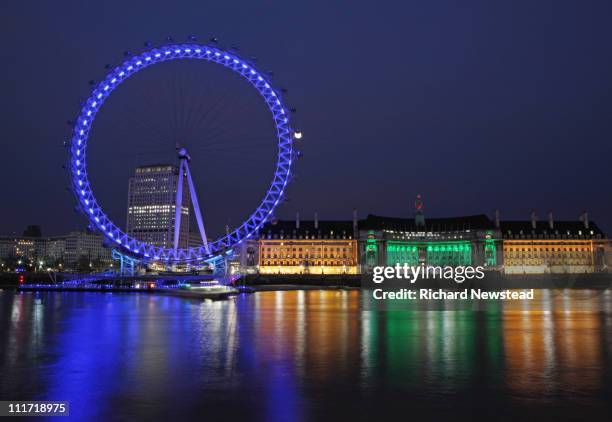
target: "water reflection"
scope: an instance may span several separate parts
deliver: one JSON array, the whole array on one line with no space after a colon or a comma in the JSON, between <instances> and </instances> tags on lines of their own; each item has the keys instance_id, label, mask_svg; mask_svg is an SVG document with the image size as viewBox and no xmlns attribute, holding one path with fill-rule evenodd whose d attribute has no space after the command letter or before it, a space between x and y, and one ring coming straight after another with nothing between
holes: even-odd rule
<instances>
[{"instance_id":1,"label":"water reflection","mask_svg":"<svg viewBox=\"0 0 612 422\"><path fill-rule=\"evenodd\" d=\"M598 292L575 290L553 295L550 291L544 291L539 303L532 304L531 309L527 310L518 306L504 308L504 343L506 351L507 373L507 382L510 387L522 393L528 398L537 393L552 395L561 392L569 397L577 394L589 396L601 388L605 372L604 347L606 339L610 337L609 328L602 327L601 302L603 296Z\"/></svg>"},{"instance_id":2,"label":"water reflection","mask_svg":"<svg viewBox=\"0 0 612 422\"><path fill-rule=\"evenodd\" d=\"M509 418L537 408L547 409L544 417L572 416L572 404L590 406L575 414L610 411L606 398L611 393L612 299L610 292L580 290L538 291L534 302L489 302L478 310L401 310L385 312L362 311L360 291L309 291L266 292L239 296L228 301L204 302L163 296L130 294L23 293L0 292L0 396L4 399L71 400L71 412L87 419L152 418L203 415L268 420L297 420L336 416L364 419L374 410L382 418L386 412L401 411L407 396L415 413L432 409L469 420L473 408L491 412L503 405Z\"/></svg>"}]
</instances>

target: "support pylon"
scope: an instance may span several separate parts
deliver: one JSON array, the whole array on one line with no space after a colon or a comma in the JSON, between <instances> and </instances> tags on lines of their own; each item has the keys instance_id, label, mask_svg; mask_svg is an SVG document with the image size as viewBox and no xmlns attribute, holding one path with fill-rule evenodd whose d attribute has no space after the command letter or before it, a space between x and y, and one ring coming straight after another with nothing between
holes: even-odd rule
<instances>
[{"instance_id":1,"label":"support pylon","mask_svg":"<svg viewBox=\"0 0 612 422\"><path fill-rule=\"evenodd\" d=\"M194 184L191 175L188 163L192 160L188 152L185 148L178 148L179 163L179 173L175 206L175 210L174 247L175 257L177 252L179 242L183 200L183 177L187 177L188 186L190 191L191 200L203 245L207 254L210 254L207 238Z\"/></svg>"}]
</instances>

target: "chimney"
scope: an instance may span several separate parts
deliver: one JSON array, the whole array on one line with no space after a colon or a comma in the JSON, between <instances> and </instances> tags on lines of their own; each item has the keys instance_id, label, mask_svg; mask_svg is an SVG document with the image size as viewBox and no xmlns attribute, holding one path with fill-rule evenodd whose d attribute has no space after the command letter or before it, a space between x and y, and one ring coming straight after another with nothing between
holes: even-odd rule
<instances>
[{"instance_id":1,"label":"chimney","mask_svg":"<svg viewBox=\"0 0 612 422\"><path fill-rule=\"evenodd\" d=\"M353 230L356 235L358 228L357 218L358 219L357 209L353 209Z\"/></svg>"},{"instance_id":2,"label":"chimney","mask_svg":"<svg viewBox=\"0 0 612 422\"><path fill-rule=\"evenodd\" d=\"M298 210L296 213L296 229L298 229L299 231L300 225L300 215Z\"/></svg>"},{"instance_id":3,"label":"chimney","mask_svg":"<svg viewBox=\"0 0 612 422\"><path fill-rule=\"evenodd\" d=\"M535 230L537 226L537 218L536 213L537 212L533 211L531 213L531 225L533 230Z\"/></svg>"},{"instance_id":4,"label":"chimney","mask_svg":"<svg viewBox=\"0 0 612 422\"><path fill-rule=\"evenodd\" d=\"M314 229L317 230L318 230L318 213L316 210L314 213Z\"/></svg>"},{"instance_id":5,"label":"chimney","mask_svg":"<svg viewBox=\"0 0 612 422\"><path fill-rule=\"evenodd\" d=\"M548 216L548 221L549 229L551 230L555 229L554 228L553 214L552 211L549 211Z\"/></svg>"},{"instance_id":6,"label":"chimney","mask_svg":"<svg viewBox=\"0 0 612 422\"><path fill-rule=\"evenodd\" d=\"M499 209L496 209L495 212L495 228L499 229L500 227L500 213Z\"/></svg>"},{"instance_id":7,"label":"chimney","mask_svg":"<svg viewBox=\"0 0 612 422\"><path fill-rule=\"evenodd\" d=\"M586 211L584 211L583 216L583 221L585 229L589 230L589 223L588 212Z\"/></svg>"}]
</instances>

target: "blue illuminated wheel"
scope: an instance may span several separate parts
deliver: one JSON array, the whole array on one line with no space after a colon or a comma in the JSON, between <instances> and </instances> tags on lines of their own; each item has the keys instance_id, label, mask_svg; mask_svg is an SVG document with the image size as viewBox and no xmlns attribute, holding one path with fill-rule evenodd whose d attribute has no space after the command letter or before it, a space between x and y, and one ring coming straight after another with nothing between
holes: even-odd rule
<instances>
[{"instance_id":1,"label":"blue illuminated wheel","mask_svg":"<svg viewBox=\"0 0 612 422\"><path fill-rule=\"evenodd\" d=\"M96 85L77 118L70 146L70 169L74 191L81 207L95 228L119 248L131 255L147 260L165 261L175 263L208 260L256 234L259 229L272 215L274 210L281 200L290 178L294 153L293 138L299 139L301 135L293 132L290 123L290 113L283 103L279 92L272 87L268 79L251 64L242 59L232 52L228 52L209 45L193 43L170 44L148 50L131 57L106 75L103 81ZM261 94L271 113L275 124L278 144L278 156L275 173L271 184L261 203L248 219L233 231L225 236L208 243L209 254L203 245L176 250L153 245L131 237L110 220L96 199L89 183L87 167L87 145L89 133L97 113L113 90L135 73L154 64L178 59L192 59L203 60L222 65L244 77Z\"/></svg>"}]
</instances>

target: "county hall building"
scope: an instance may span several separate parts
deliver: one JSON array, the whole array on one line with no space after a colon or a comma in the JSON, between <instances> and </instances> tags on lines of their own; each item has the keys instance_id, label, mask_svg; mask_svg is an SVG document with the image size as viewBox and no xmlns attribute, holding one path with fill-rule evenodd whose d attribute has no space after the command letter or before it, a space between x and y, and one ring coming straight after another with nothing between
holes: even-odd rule
<instances>
[{"instance_id":1,"label":"county hall building","mask_svg":"<svg viewBox=\"0 0 612 422\"><path fill-rule=\"evenodd\" d=\"M298 212L295 220L282 220L266 223L260 231L258 239L250 242L241 265L247 272L265 274L359 274L369 272L376 266L394 266L398 264L437 266L482 266L486 270L511 275L562 273L588 273L609 271L612 267L612 245L595 223L589 220L586 213L577 221L554 221L550 213L546 221L538 221L534 213L529 220L502 221L498 210L493 219L483 214L443 218L425 218L421 196L416 197L413 217L390 217L371 214L359 221L355 210L352 220L320 221L315 213L314 220L300 220Z\"/></svg>"},{"instance_id":2,"label":"county hall building","mask_svg":"<svg viewBox=\"0 0 612 422\"><path fill-rule=\"evenodd\" d=\"M536 214L532 213L531 219L522 221L501 221L501 233L503 237L504 261L504 274L518 274L575 273L589 273L605 271L608 266L606 261L609 260L610 244L602 232L594 222L589 221L588 214L584 212L579 221L555 221L551 212L546 221L537 221Z\"/></svg>"},{"instance_id":3,"label":"county hall building","mask_svg":"<svg viewBox=\"0 0 612 422\"><path fill-rule=\"evenodd\" d=\"M469 216L444 218L425 218L422 200L420 195L416 197L414 218L387 217L371 215L359 222L360 259L362 271L367 272L376 266L390 266L407 264L411 266L425 265L434 266L481 266L489 270L500 270L503 262L500 232L495 227L493 222L485 214Z\"/></svg>"},{"instance_id":4,"label":"county hall building","mask_svg":"<svg viewBox=\"0 0 612 422\"><path fill-rule=\"evenodd\" d=\"M285 220L280 220L265 224L259 234L258 249L259 274L359 274L358 262L357 242L355 235L357 224L356 217L351 221L319 221L316 212L314 220L301 221L298 213L295 221Z\"/></svg>"}]
</instances>

